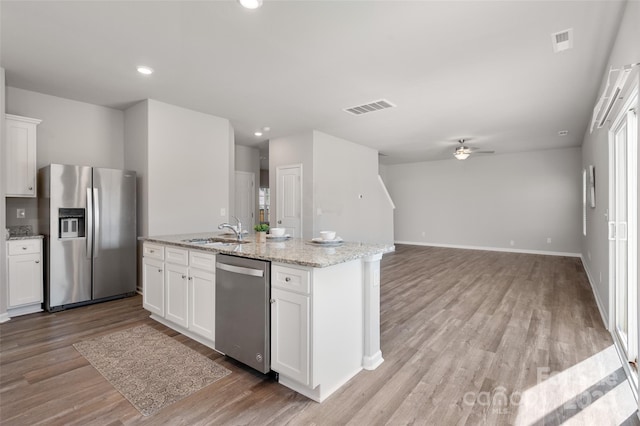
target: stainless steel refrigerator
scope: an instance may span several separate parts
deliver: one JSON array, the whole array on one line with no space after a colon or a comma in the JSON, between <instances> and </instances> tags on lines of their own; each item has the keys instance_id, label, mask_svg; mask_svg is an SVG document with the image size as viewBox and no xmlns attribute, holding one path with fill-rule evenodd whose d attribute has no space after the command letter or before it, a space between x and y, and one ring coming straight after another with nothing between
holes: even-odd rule
<instances>
[{"instance_id":1,"label":"stainless steel refrigerator","mask_svg":"<svg viewBox=\"0 0 640 426\"><path fill-rule=\"evenodd\" d=\"M38 170L38 192L39 230L45 237L45 308L49 311L56 311L72 307L135 294L137 274L136 211L136 173L132 171L69 165L52 164Z\"/></svg>"}]
</instances>

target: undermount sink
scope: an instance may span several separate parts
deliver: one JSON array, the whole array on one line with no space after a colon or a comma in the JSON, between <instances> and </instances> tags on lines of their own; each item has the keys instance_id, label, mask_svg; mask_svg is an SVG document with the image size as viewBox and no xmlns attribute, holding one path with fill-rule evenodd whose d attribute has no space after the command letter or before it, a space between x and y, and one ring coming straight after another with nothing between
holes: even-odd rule
<instances>
[{"instance_id":1,"label":"undermount sink","mask_svg":"<svg viewBox=\"0 0 640 426\"><path fill-rule=\"evenodd\" d=\"M191 239L186 239L181 241L192 244L203 245L209 247L227 247L245 243L249 241L238 241L234 239L214 238L195 238Z\"/></svg>"}]
</instances>

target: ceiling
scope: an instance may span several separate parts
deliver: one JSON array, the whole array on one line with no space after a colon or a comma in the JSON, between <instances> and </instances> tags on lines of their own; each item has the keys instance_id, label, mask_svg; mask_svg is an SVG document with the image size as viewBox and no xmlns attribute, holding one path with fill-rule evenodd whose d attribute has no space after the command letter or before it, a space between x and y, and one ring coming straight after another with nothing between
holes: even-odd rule
<instances>
[{"instance_id":1,"label":"ceiling","mask_svg":"<svg viewBox=\"0 0 640 426\"><path fill-rule=\"evenodd\" d=\"M592 112L600 82L625 4L617 1L280 1L266 0L259 10L246 10L234 1L43 1L1 1L1 64L6 70L6 85L66 98L122 109L140 100L149 98L230 119L235 131L237 144L257 145L267 140L314 129L377 149L385 155L381 161L388 164L451 158L458 138L470 139L469 146L505 153L580 146ZM398 107L359 116L349 115L342 109L382 99L388 100ZM573 27L574 49L554 54L551 34ZM152 67L156 72L148 78L135 72L140 63ZM265 125L272 129L259 139L252 133ZM568 136L558 136L560 130L569 130Z\"/></svg>"}]
</instances>

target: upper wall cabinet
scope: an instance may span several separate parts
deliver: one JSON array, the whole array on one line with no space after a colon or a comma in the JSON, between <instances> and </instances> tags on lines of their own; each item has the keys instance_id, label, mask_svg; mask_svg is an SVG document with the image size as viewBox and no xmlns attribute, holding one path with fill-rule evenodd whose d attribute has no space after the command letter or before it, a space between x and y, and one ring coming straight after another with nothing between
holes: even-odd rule
<instances>
[{"instance_id":1,"label":"upper wall cabinet","mask_svg":"<svg viewBox=\"0 0 640 426\"><path fill-rule=\"evenodd\" d=\"M11 197L36 197L36 127L42 120L6 114L6 162L5 166L6 174L6 196Z\"/></svg>"}]
</instances>

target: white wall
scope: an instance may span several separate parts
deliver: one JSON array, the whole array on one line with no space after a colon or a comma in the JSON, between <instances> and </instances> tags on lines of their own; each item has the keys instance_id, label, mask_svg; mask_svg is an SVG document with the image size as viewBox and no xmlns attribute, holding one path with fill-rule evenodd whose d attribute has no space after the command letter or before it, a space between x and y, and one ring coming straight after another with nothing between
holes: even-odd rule
<instances>
[{"instance_id":1,"label":"white wall","mask_svg":"<svg viewBox=\"0 0 640 426\"><path fill-rule=\"evenodd\" d=\"M202 113L152 100L147 100L128 109L126 113L126 152L133 157L127 160L127 165L142 176L142 190L138 197L142 215L141 219L143 235L161 235L211 231L216 230L219 223L228 220L230 192L229 187L231 173L229 158L233 158L230 140L234 137L228 120Z\"/></svg>"},{"instance_id":2,"label":"white wall","mask_svg":"<svg viewBox=\"0 0 640 426\"><path fill-rule=\"evenodd\" d=\"M7 313L7 299L6 295L8 295L6 262L4 260L6 257L6 239L4 230L6 226L5 207L5 185L4 166L0 175L0 223L3 225L0 233L0 260L0 323L8 320ZM5 134L5 122L4 118L5 112L5 72L4 68L0 67L0 117L3 119L0 119L0 160L3 162L6 154L6 145L4 140Z\"/></svg>"},{"instance_id":3,"label":"white wall","mask_svg":"<svg viewBox=\"0 0 640 426\"><path fill-rule=\"evenodd\" d=\"M124 131L126 143L124 147L124 168L137 171L137 236L149 235L148 230L148 132L148 101L145 100L134 105L125 111Z\"/></svg>"},{"instance_id":4,"label":"white wall","mask_svg":"<svg viewBox=\"0 0 640 426\"><path fill-rule=\"evenodd\" d=\"M235 157L235 171L240 171L254 174L254 198L255 212L254 210L255 223L258 223L259 196L260 174L260 154L259 149L240 145L234 145ZM248 227L242 227L251 230L254 226Z\"/></svg>"},{"instance_id":5,"label":"white wall","mask_svg":"<svg viewBox=\"0 0 640 426\"><path fill-rule=\"evenodd\" d=\"M581 187L580 148L572 148L503 155L477 156L464 161L448 160L386 166L388 188L395 205L395 241L424 244L577 254L580 250Z\"/></svg>"},{"instance_id":6,"label":"white wall","mask_svg":"<svg viewBox=\"0 0 640 426\"><path fill-rule=\"evenodd\" d=\"M114 168L122 168L124 163L124 115L122 111L12 87L7 87L6 96L6 113L41 119L42 121L37 128L37 168L42 167L51 163L72 164ZM37 200L33 198L8 198L6 208L6 226L31 225L37 231ZM17 208L25 208L25 218L17 219L15 212Z\"/></svg>"},{"instance_id":7,"label":"white wall","mask_svg":"<svg viewBox=\"0 0 640 426\"><path fill-rule=\"evenodd\" d=\"M608 137L609 123L601 129L597 129L591 134L587 128L582 148L582 166L594 165L596 169L596 208L587 210L587 236L581 239L581 251L584 264L593 285L600 308L607 322L609 316L610 306L609 296L610 292L609 273L609 244L607 236L607 218L609 191ZM611 67L618 68L624 65L638 62L640 58L640 25L640 2L634 1L628 1L625 10L617 37L607 64L607 69ZM606 79L606 72L602 77L602 84L597 96L602 93ZM615 117L618 111L613 111L610 117ZM617 108L621 107L624 102L619 102ZM640 257L635 261L640 264ZM640 165L640 149L638 162ZM640 242L640 233L637 238ZM592 102L595 106L596 99Z\"/></svg>"},{"instance_id":8,"label":"white wall","mask_svg":"<svg viewBox=\"0 0 640 426\"><path fill-rule=\"evenodd\" d=\"M124 115L123 111L11 87L7 87L7 113L36 118L43 120L37 127L37 163L39 168L51 163L70 164L115 168L124 168Z\"/></svg>"},{"instance_id":9,"label":"white wall","mask_svg":"<svg viewBox=\"0 0 640 426\"><path fill-rule=\"evenodd\" d=\"M302 164L303 198L303 223L302 238L309 239L313 237L313 199L314 195L313 182L313 133L310 131L301 134L288 137L273 139L269 141L269 162L271 207L270 211L271 215L271 226L276 226L277 217L277 196L276 171L277 167L298 164Z\"/></svg>"},{"instance_id":10,"label":"white wall","mask_svg":"<svg viewBox=\"0 0 640 426\"><path fill-rule=\"evenodd\" d=\"M343 239L354 241L392 244L394 240L393 231L393 210L378 181L378 154L376 150L316 131L313 131L313 148L314 217L313 235L317 236L321 230L335 230Z\"/></svg>"}]
</instances>

